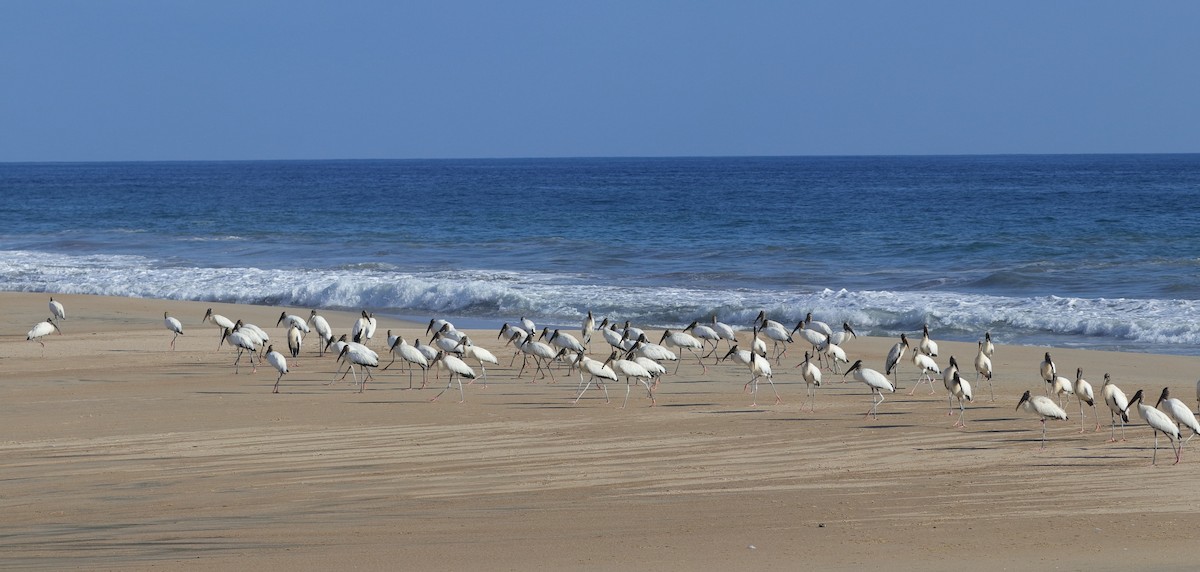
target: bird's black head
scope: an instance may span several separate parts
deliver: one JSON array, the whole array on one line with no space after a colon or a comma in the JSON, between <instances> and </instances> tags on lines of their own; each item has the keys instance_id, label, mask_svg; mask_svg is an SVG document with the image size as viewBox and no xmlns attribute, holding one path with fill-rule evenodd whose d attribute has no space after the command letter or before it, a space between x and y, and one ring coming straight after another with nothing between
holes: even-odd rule
<instances>
[{"instance_id":1,"label":"bird's black head","mask_svg":"<svg viewBox=\"0 0 1200 572\"><path fill-rule=\"evenodd\" d=\"M1016 409L1020 409L1022 405L1026 402L1030 400L1031 393L1027 389L1023 394L1016 407Z\"/></svg>"},{"instance_id":2,"label":"bird's black head","mask_svg":"<svg viewBox=\"0 0 1200 572\"><path fill-rule=\"evenodd\" d=\"M1170 397L1169 392L1169 387L1164 387L1157 402L1155 406L1158 407L1162 402L1166 400Z\"/></svg>"}]
</instances>

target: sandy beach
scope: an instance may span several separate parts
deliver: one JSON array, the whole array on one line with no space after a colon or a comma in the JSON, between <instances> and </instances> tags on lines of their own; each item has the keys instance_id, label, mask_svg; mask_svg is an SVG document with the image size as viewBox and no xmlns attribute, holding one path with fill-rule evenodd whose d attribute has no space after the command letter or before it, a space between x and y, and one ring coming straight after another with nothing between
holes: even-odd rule
<instances>
[{"instance_id":1,"label":"sandy beach","mask_svg":"<svg viewBox=\"0 0 1200 572\"><path fill-rule=\"evenodd\" d=\"M863 418L872 401L865 385L827 373L810 413L798 368L804 346L796 343L775 369L781 405L762 384L756 408L742 390L749 371L729 362L702 370L686 355L678 374L663 377L655 408L637 387L623 410L624 384L610 384L611 405L594 388L573 406L579 380L556 367L557 382L519 378L494 330L470 333L502 360L458 402L456 388L430 404L446 377L410 392L404 371L379 371L361 394L349 379L329 385L337 366L332 356L318 357L312 337L274 395L275 371L267 366L234 374L234 351L218 347L218 328L200 321L206 309L260 325L283 347L280 311L308 316L308 309L53 294L68 308L62 335L47 336L44 349L24 337L30 326L47 317L48 293L0 293L6 326L0 340L0 405L3 531L0 535L0 567L8 569L231 569L594 570L903 569L1194 569L1194 532L1200 525L1200 489L1193 484L1200 457L1191 443L1177 466L1164 438L1152 467L1153 432L1133 413L1125 442L1109 443L1108 410L1086 410L1082 424L1075 400L1066 405L1070 420L1051 422L1044 450L1037 418L1014 409L1022 392L1045 393L1036 368L1047 350L1066 376L1081 366L1098 393L1106 371L1128 396L1143 388L1151 406L1164 386L1194 409L1200 358L997 345L993 403L986 383L977 384L964 429L955 429L941 382L908 395L917 373L906 359L900 371L900 389L879 406L879 419ZM893 340L863 338L845 345L849 356L879 370ZM425 325L382 319L371 346L384 355L387 329L425 341ZM941 366L952 355L970 371L976 344L939 341ZM163 311L180 319L186 332L171 352ZM355 314L324 312L337 333L348 331ZM603 360L608 348L596 334L590 355Z\"/></svg>"}]
</instances>

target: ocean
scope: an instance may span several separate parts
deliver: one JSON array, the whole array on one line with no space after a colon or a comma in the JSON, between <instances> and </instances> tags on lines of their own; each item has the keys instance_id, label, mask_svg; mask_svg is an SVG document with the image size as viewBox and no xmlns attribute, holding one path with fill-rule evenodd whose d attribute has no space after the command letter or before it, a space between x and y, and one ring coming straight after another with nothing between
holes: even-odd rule
<instances>
[{"instance_id":1,"label":"ocean","mask_svg":"<svg viewBox=\"0 0 1200 572\"><path fill-rule=\"evenodd\" d=\"M917 332L927 323L935 340L975 341L989 330L996 342L1200 356L1200 155L1041 155L1023 156L645 158L74 163L0 163L0 291L37 291L264 304L358 311L421 321L441 316L463 327L493 327L521 318L576 328L585 312L645 327L678 327L713 316L746 330L760 310L789 325L809 314L832 325L847 321L861 334L887 336Z\"/></svg>"}]
</instances>

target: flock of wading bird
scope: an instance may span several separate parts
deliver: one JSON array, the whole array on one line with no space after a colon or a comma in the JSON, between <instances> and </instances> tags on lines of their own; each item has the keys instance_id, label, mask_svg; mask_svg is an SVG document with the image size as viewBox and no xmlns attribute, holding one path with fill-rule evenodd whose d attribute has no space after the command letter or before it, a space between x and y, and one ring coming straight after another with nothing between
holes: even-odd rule
<instances>
[{"instance_id":1,"label":"flock of wading bird","mask_svg":"<svg viewBox=\"0 0 1200 572\"><path fill-rule=\"evenodd\" d=\"M594 384L611 404L605 383L625 380L626 392L621 408L626 407L632 386L643 385L653 407L660 378L668 372L665 363L675 362L675 374L681 365L676 350L692 354L706 374L705 359L714 358L714 364L731 361L747 368L750 376L742 391L750 393L755 407L759 380L769 382L777 404L783 402L773 382L772 360L779 366L790 345L801 339L808 344L802 362L798 363L806 388L805 402L815 412L815 396L825 371L862 381L871 391L872 404L866 415L877 419L878 406L898 387L900 366L905 355L920 374L909 395L925 382L935 394L934 375L941 376L952 416L956 399L960 415L954 427L965 428L966 403L974 400L972 383L964 378L953 355L944 369L937 364L938 348L926 325L916 346L902 333L885 358L883 372L865 367L859 358L840 372L841 365L850 363L842 346L857 336L848 322L838 331L808 315L792 329L760 313L751 325L750 349L740 349L735 329L715 318L704 324L695 321L677 332L666 328L655 344L642 329L605 319L597 324L590 310L580 328L581 339L561 329L543 328L540 332L529 318L501 326L497 339L514 349L509 367L521 356L520 380L532 360L534 378L555 380L552 365L560 362L567 372L578 371L580 391L572 403L576 403ZM388 330L386 346L392 360L382 368L387 370L399 360L407 371L411 390L414 369L420 368L424 389L429 368L448 371L447 385L430 401L436 401L457 382L461 402L465 401L462 378L474 383L478 376L466 360L477 362L486 388L486 364L500 365L499 359L444 319L431 319L426 330L429 343L409 342ZM282 312L275 326L285 328L289 355L298 359L305 337L314 331L318 337L318 355L336 354L338 365L330 385L352 374L355 386L361 393L380 364L380 355L368 346L378 326L375 317L364 310L348 331L337 338L327 320L313 309L307 319ZM1168 438L1178 464L1184 443L1181 429L1191 429L1190 439L1200 432L1200 424L1190 408L1164 388L1153 408L1145 402L1141 388L1129 399L1106 372L1100 394L1110 412L1110 442L1116 442L1116 428L1119 421L1123 439L1131 405L1136 405L1138 414L1154 431L1155 442L1152 463L1156 463L1159 432ZM1038 369L1046 385L1046 395L1023 394L1016 408L1039 417L1042 425L1041 447L1045 447L1047 420L1068 420L1064 405L1073 395L1079 408L1083 433L1084 404L1091 407L1100 429L1093 388L1078 367L1073 380L1062 376L1048 351ZM245 353L254 372L263 358L279 373L272 391L278 394L280 381L289 370L286 356L275 350L268 333L256 325L214 314L210 308L201 321L220 328L218 350L226 343L236 348L235 374ZM977 343L974 384L987 380L993 402L991 358L996 350L989 332ZM50 298L50 318L33 326L26 338L45 346L40 338L61 332L55 320L66 320L64 305ZM599 331L609 348L608 358L602 361L587 356L593 333ZM178 319L164 312L164 326L173 334L170 349L184 328ZM718 357L720 342L725 341L727 350ZM1197 381L1197 404L1200 409L1200 385Z\"/></svg>"}]
</instances>

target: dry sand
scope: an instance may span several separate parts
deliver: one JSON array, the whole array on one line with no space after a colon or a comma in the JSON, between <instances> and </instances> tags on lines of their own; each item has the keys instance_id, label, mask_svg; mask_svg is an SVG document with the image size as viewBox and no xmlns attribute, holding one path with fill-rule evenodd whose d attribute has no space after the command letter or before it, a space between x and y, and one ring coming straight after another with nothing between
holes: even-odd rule
<instances>
[{"instance_id":1,"label":"dry sand","mask_svg":"<svg viewBox=\"0 0 1200 572\"><path fill-rule=\"evenodd\" d=\"M826 373L814 413L802 406L801 345L792 347L775 377L784 402L776 406L764 384L755 408L741 389L749 375L742 367L723 363L702 376L694 360L663 380L655 409L637 388L622 411L623 384L610 386L612 405L593 389L575 406L577 376L557 382L518 380L493 331L478 332L474 339L500 356L503 366L488 368L490 384L468 386L463 405L455 392L429 403L445 380L408 392L406 374L387 370L359 394L348 380L332 385L334 358L318 358L311 341L273 396L274 371L269 366L235 375L231 349L217 350L218 329L200 322L206 308L261 325L278 341L284 334L274 324L282 310L307 316L307 309L56 295L68 307L63 335L46 338L45 353L23 333L47 315L47 294L0 294L7 334L0 336L0 508L0 567L7 569L303 569L524 570L865 569L1194 569L1193 539L1200 524L1200 492L1194 471L1200 459L1191 444L1177 467L1165 443L1151 467L1152 432L1134 414L1126 442L1108 443L1108 412L1100 405L1101 433L1089 409L1082 435L1076 402L1069 403L1070 421L1051 423L1047 447L1039 450L1039 420L1013 410L1022 391L1044 392L1036 370L1045 347L997 346L994 403L978 385L965 430L952 428L943 385L908 396L915 374L910 362L901 369L902 391L887 396L876 420L862 417L871 404L866 386ZM1106 371L1129 394L1142 387L1153 401L1165 385L1192 406L1200 358L1052 349L1061 371L1081 366L1098 391ZM847 344L847 352L878 370L891 339L861 339ZM425 341L424 326L384 320L372 344L383 354L388 328ZM953 355L970 370L976 346L941 341L940 364ZM172 353L162 311L180 318L187 332ZM325 313L337 332L349 330L353 313Z\"/></svg>"}]
</instances>

